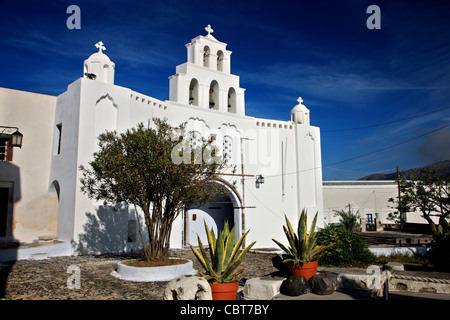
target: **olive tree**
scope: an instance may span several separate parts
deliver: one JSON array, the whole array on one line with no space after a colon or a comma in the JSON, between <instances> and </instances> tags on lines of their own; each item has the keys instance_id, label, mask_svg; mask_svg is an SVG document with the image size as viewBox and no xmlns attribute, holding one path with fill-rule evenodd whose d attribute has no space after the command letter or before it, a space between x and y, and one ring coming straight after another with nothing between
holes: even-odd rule
<instances>
[{"instance_id":1,"label":"olive tree","mask_svg":"<svg viewBox=\"0 0 450 320\"><path fill-rule=\"evenodd\" d=\"M186 207L209 201L218 189L212 187L217 179L223 164L214 157L214 148L204 141L197 149L192 149L185 134L183 139L184 125L173 128L164 120L154 119L155 128L146 128L141 124L123 133L111 132L107 131L99 136L99 151L93 154L93 160L89 163L89 167L79 166L82 173L81 184L81 189L90 199L101 200L112 205L124 202L134 207L139 225L139 231L143 247L144 257L147 261L164 259L170 244L169 242L173 222ZM138 208L143 214L148 233L148 241L144 240L138 215ZM173 161L174 157L183 161ZM199 155L210 155L205 157Z\"/></svg>"},{"instance_id":2,"label":"olive tree","mask_svg":"<svg viewBox=\"0 0 450 320\"><path fill-rule=\"evenodd\" d=\"M437 232L439 225L446 225L449 217L450 219L450 183L449 176L433 170L422 169L418 171L408 180L404 178L398 180L400 191L400 196L397 200L399 211L395 212L394 217L403 215L400 213L411 212L418 210L422 213L423 218L428 222L433 233ZM432 217L437 217L438 223L436 224ZM396 202L392 197L389 202Z\"/></svg>"}]
</instances>

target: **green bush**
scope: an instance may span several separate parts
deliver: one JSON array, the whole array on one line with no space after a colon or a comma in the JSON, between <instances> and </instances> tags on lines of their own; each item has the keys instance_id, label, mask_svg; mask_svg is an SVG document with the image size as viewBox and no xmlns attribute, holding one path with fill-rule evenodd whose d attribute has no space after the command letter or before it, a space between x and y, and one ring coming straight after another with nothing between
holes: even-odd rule
<instances>
[{"instance_id":1,"label":"green bush","mask_svg":"<svg viewBox=\"0 0 450 320\"><path fill-rule=\"evenodd\" d=\"M439 270L443 271L450 272L450 228L448 223L445 219L437 228L433 235L433 240L430 251L425 255L429 259L432 265Z\"/></svg>"},{"instance_id":2,"label":"green bush","mask_svg":"<svg viewBox=\"0 0 450 320\"><path fill-rule=\"evenodd\" d=\"M335 245L327 249L319 259L319 264L324 265L343 267L351 265L357 262L364 263L370 263L375 261L376 259L375 255L369 251L367 245L364 240L359 237L358 235L351 232L340 226L332 226L320 230L318 235L317 242L319 244L326 245L331 243L335 243Z\"/></svg>"}]
</instances>

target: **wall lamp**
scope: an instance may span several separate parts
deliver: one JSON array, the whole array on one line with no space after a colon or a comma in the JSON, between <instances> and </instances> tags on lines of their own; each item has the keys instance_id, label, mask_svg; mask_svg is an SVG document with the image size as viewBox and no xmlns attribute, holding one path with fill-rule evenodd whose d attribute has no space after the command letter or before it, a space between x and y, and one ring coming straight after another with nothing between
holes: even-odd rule
<instances>
[{"instance_id":1,"label":"wall lamp","mask_svg":"<svg viewBox=\"0 0 450 320\"><path fill-rule=\"evenodd\" d=\"M11 140L11 146L13 147L17 147L22 148L23 134L20 133L18 128L16 127L12 127L0 126L0 130L1 130L0 134L0 138L12 139Z\"/></svg>"},{"instance_id":2,"label":"wall lamp","mask_svg":"<svg viewBox=\"0 0 450 320\"><path fill-rule=\"evenodd\" d=\"M258 175L256 178L256 188L259 188L260 184L263 184L264 182L264 177L262 175Z\"/></svg>"}]
</instances>

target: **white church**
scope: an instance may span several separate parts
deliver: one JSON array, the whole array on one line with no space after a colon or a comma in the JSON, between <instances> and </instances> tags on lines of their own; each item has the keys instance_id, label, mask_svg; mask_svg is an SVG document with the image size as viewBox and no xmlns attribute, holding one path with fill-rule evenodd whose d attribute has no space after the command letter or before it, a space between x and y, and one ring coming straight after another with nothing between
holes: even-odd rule
<instances>
[{"instance_id":1,"label":"white church","mask_svg":"<svg viewBox=\"0 0 450 320\"><path fill-rule=\"evenodd\" d=\"M198 36L187 43L187 61L175 67L175 74L169 77L169 100L163 101L115 84L115 63L104 53L105 45L101 42L96 44L96 52L83 62L81 77L68 85L67 90L56 97L4 88L0 88L0 124L3 158L0 162L0 191L1 203L0 240L28 243L38 239L54 239L70 244L71 254L118 252L134 250L140 246L135 212L128 206L107 207L88 198L80 189L81 165L87 166L97 148L97 136L105 130L123 132L142 123L147 126L153 126L153 118L166 118L174 127L186 122L188 131L194 132L195 138L213 141L230 164L216 183L226 188L226 193L199 207L187 208L174 222L171 238L171 248L182 248L190 244L197 245L197 234L204 238L204 220L211 227L221 229L225 220L236 225L236 237L250 229L247 242L257 241L255 248L275 247L272 238L284 240L283 226L285 214L291 221L297 221L302 209L307 209L310 221L318 211L318 226L324 225L320 130L310 124L310 113L300 98L292 103L290 114L286 114L286 121L264 119L247 116L245 110L245 89L240 87L239 76L231 73L231 53L226 44L216 39L209 25L205 35ZM20 130L23 140L21 147L12 147L12 134Z\"/></svg>"}]
</instances>

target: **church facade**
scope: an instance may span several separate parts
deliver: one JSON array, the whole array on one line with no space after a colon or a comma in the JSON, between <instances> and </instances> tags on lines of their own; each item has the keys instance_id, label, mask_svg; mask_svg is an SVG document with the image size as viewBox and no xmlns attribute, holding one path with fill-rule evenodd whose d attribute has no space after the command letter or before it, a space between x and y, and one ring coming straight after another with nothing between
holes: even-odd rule
<instances>
[{"instance_id":1,"label":"church facade","mask_svg":"<svg viewBox=\"0 0 450 320\"><path fill-rule=\"evenodd\" d=\"M283 227L285 214L291 221L297 221L302 209L307 209L310 222L318 211L318 226L323 226L323 208L320 129L310 124L310 114L300 97L284 121L257 118L245 115L245 89L240 87L239 76L231 74L231 53L226 44L214 38L212 28L207 26L207 35L194 38L187 45L187 60L178 66L169 80L169 100L164 101L114 84L115 64L104 52L105 48L102 42L96 44L98 51L83 62L83 76L67 86L67 91L55 97L2 89L2 118L20 129L24 136L23 147L15 151L14 157L10 163L0 161L0 184L7 200L1 214L5 222L4 238L13 238L25 243L47 235L72 243L73 253L94 253L127 251L137 249L140 245L136 215L132 208L122 205L108 207L89 199L81 190L79 165L87 166L97 148L97 136L105 130L123 132L141 123L152 127L154 118L166 119L172 125L177 126L185 122L187 131L193 132L194 139L212 141L229 164L216 183L225 187L226 193L216 197L209 203L187 209L179 215L172 228L171 247L182 248L189 244L197 245L197 233L204 240L204 220L211 228L221 229L225 221L236 225L236 237L250 229L247 242L257 241L255 247L275 247L272 238L284 241ZM32 126L32 119L24 120L14 115L13 108L19 106L16 110L42 122L41 126ZM38 165L39 175L34 179L29 178L31 164ZM42 104L42 109L27 109L28 101ZM31 148L42 143L38 157L28 157L34 152ZM33 225L29 224L28 219L38 219ZM36 133L42 134L37 141Z\"/></svg>"}]
</instances>

